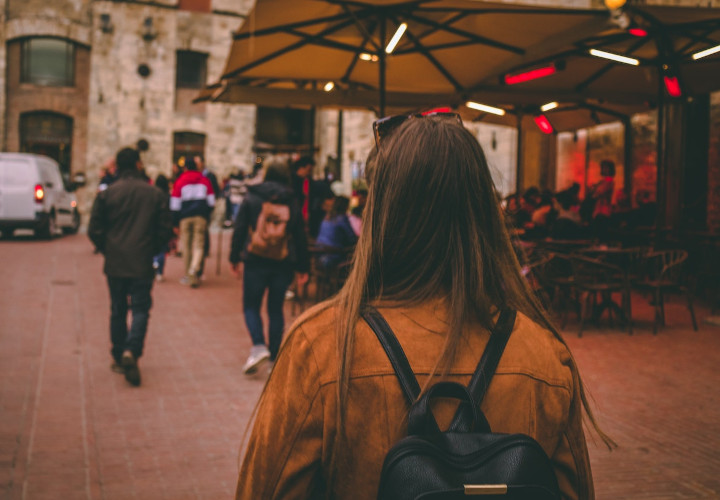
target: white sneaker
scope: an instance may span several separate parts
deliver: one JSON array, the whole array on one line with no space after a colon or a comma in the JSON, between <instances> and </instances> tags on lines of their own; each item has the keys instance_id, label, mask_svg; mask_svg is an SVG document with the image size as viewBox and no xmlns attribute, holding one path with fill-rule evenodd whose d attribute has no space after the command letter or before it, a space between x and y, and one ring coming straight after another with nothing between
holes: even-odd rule
<instances>
[{"instance_id":1,"label":"white sneaker","mask_svg":"<svg viewBox=\"0 0 720 500\"><path fill-rule=\"evenodd\" d=\"M159 274L157 274L155 279L156 279L157 282L163 282L164 280L164 279L163 275Z\"/></svg>"},{"instance_id":2,"label":"white sneaker","mask_svg":"<svg viewBox=\"0 0 720 500\"><path fill-rule=\"evenodd\" d=\"M285 300L292 300L295 296L294 290L288 289L285 294Z\"/></svg>"},{"instance_id":3,"label":"white sneaker","mask_svg":"<svg viewBox=\"0 0 720 500\"><path fill-rule=\"evenodd\" d=\"M243 368L243 371L246 375L254 373L258 370L259 366L261 365L269 359L270 353L265 345L254 345L251 349L250 354Z\"/></svg>"}]
</instances>

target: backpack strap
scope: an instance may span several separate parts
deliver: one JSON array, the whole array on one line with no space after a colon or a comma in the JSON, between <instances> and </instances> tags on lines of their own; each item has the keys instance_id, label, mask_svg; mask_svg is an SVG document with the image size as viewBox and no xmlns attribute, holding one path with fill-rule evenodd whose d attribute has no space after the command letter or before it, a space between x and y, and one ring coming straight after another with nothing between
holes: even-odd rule
<instances>
[{"instance_id":1,"label":"backpack strap","mask_svg":"<svg viewBox=\"0 0 720 500\"><path fill-rule=\"evenodd\" d=\"M393 367L407 401L410 406L414 403L420 393L420 387L412 369L402 348L394 333L382 315L372 306L366 305L362 313L362 317L366 321L377 337L386 353Z\"/></svg>"},{"instance_id":2,"label":"backpack strap","mask_svg":"<svg viewBox=\"0 0 720 500\"><path fill-rule=\"evenodd\" d=\"M482 401L512 332L516 318L516 311L511 309L503 309L492 331L487 345L479 362L468 386L469 391L475 403L478 407ZM463 402L457 411L449 428L450 431L458 431L466 427L466 423L471 414L468 410L467 403Z\"/></svg>"},{"instance_id":3,"label":"backpack strap","mask_svg":"<svg viewBox=\"0 0 720 500\"><path fill-rule=\"evenodd\" d=\"M420 387L404 352L394 333L382 315L372 306L366 305L362 312L362 316L378 338L390 361L409 405L412 406L420 394ZM516 310L507 309L502 311L495 326L492 331L487 345L468 386L468 390L479 412L479 406L490 383L514 326L516 315ZM473 409L467 406L468 402L463 402L457 411L450 426L449 431L461 431L469 429L473 414ZM486 422L483 414L480 421Z\"/></svg>"}]
</instances>

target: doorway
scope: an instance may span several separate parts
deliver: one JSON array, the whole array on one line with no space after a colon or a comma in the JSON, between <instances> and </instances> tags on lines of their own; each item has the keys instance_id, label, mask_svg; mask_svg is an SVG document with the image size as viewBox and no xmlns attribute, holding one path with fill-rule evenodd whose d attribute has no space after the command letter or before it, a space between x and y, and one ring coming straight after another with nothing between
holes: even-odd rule
<instances>
[{"instance_id":1,"label":"doorway","mask_svg":"<svg viewBox=\"0 0 720 500\"><path fill-rule=\"evenodd\" d=\"M71 171L72 147L73 119L67 116L55 113L45 112L30 112L21 114L20 121L20 151L30 153L47 156L57 161L64 176L68 177Z\"/></svg>"}]
</instances>

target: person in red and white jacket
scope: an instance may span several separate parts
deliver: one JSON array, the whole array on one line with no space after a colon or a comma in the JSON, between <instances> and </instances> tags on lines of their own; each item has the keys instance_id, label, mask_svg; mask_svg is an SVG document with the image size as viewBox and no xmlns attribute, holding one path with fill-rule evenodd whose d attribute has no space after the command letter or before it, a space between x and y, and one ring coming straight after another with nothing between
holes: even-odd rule
<instances>
[{"instance_id":1,"label":"person in red and white jacket","mask_svg":"<svg viewBox=\"0 0 720 500\"><path fill-rule=\"evenodd\" d=\"M189 284L194 288L200 285L198 273L204 254L204 240L209 219L215 204L215 194L210 182L199 170L193 158L188 158L185 163L185 171L174 184L171 196L170 207L172 211L174 224L179 227L181 246L183 255L185 274L181 282Z\"/></svg>"}]
</instances>

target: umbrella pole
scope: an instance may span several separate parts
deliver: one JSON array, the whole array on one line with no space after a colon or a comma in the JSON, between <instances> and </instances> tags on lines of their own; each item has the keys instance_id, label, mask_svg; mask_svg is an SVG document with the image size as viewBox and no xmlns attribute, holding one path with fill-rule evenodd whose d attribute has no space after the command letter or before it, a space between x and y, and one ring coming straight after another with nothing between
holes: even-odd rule
<instances>
[{"instance_id":1,"label":"umbrella pole","mask_svg":"<svg viewBox=\"0 0 720 500\"><path fill-rule=\"evenodd\" d=\"M221 265L222 243L222 237L224 229L221 224L218 234L217 243L217 254L216 271L216 275L219 276L221 271Z\"/></svg>"},{"instance_id":2,"label":"umbrella pole","mask_svg":"<svg viewBox=\"0 0 720 500\"><path fill-rule=\"evenodd\" d=\"M522 121L523 117L521 112L518 112L516 116L517 122L516 128L517 130L517 140L516 163L516 194L519 195L521 194L522 182L522 173L523 169L522 165L523 159L523 152L522 129Z\"/></svg>"},{"instance_id":3,"label":"umbrella pole","mask_svg":"<svg viewBox=\"0 0 720 500\"><path fill-rule=\"evenodd\" d=\"M379 117L385 117L386 97L386 54L384 50L386 35L386 21L383 17L380 22L380 40L379 63Z\"/></svg>"},{"instance_id":4,"label":"umbrella pole","mask_svg":"<svg viewBox=\"0 0 720 500\"><path fill-rule=\"evenodd\" d=\"M631 200L632 192L632 167L631 169L633 144L632 125L630 118L628 117L623 119L624 133L624 190L629 200Z\"/></svg>"},{"instance_id":5,"label":"umbrella pole","mask_svg":"<svg viewBox=\"0 0 720 500\"><path fill-rule=\"evenodd\" d=\"M665 143L666 138L665 109L665 99L662 72L658 67L658 83L659 81L658 96L657 131L656 172L656 221L655 240L654 242L656 249L662 240L661 235L665 220L666 187L665 184L665 154L666 150Z\"/></svg>"}]
</instances>

